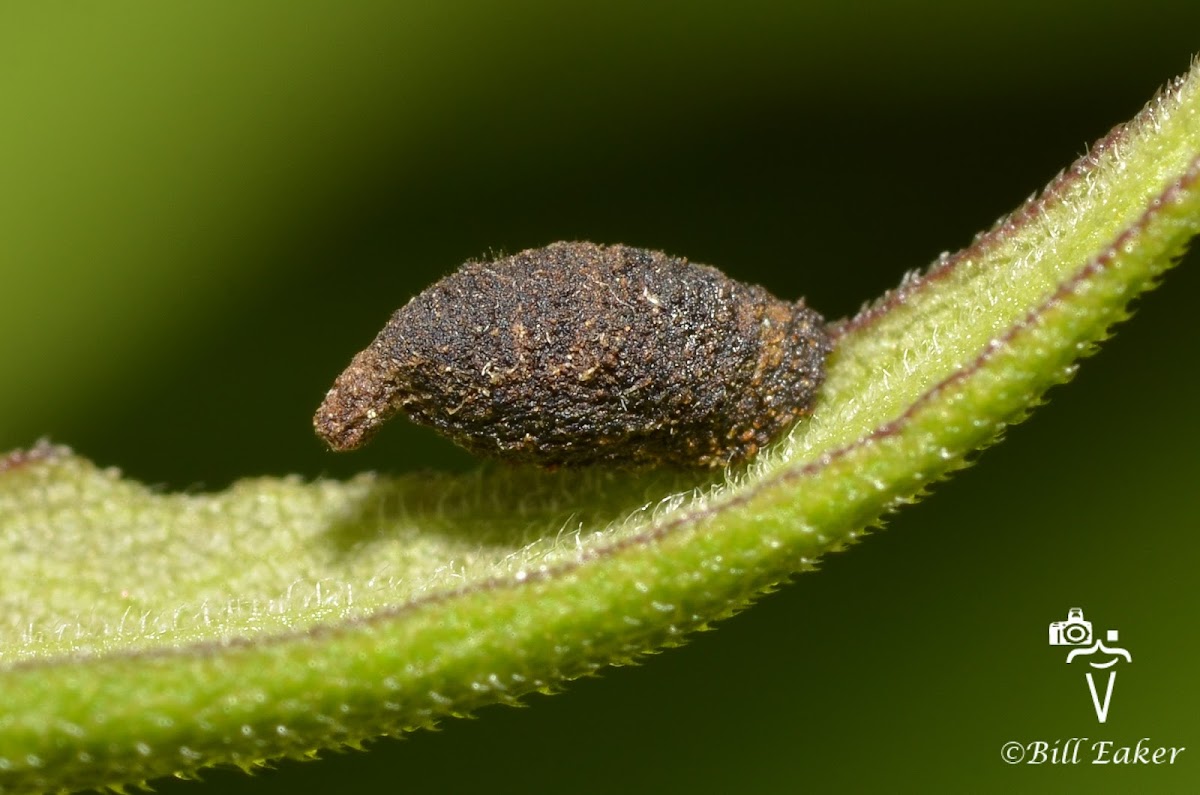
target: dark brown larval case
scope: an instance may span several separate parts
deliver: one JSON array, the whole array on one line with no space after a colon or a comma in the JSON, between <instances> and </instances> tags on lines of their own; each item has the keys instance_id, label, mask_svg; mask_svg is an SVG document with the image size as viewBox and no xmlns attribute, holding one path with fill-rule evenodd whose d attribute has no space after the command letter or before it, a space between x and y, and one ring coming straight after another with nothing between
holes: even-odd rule
<instances>
[{"instance_id":1,"label":"dark brown larval case","mask_svg":"<svg viewBox=\"0 0 1200 795\"><path fill-rule=\"evenodd\" d=\"M400 410L477 454L549 466L594 464L717 467L744 461L810 411L831 345L822 317L799 301L781 301L760 287L733 281L714 268L642 249L577 242L555 244L489 262L471 262L427 289L396 312L379 335L338 378L313 420L318 434L335 450L355 449L365 443L385 420Z\"/></svg>"}]
</instances>

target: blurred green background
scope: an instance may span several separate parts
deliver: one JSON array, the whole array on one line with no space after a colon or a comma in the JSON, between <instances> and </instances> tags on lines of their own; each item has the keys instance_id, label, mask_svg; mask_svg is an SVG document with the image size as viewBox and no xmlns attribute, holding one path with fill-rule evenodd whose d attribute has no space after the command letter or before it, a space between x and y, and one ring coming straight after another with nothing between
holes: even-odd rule
<instances>
[{"instance_id":1,"label":"blurred green background","mask_svg":"<svg viewBox=\"0 0 1200 795\"><path fill-rule=\"evenodd\" d=\"M578 238L664 248L842 317L945 249L960 247L1140 106L1200 48L1200 5L1175 2L792 3L403 3L3 3L0 15L0 450L47 437L165 489L213 489L250 474L344 476L361 469L468 468L470 459L426 431L399 422L362 453L334 457L310 433L310 415L335 374L407 297L467 258ZM447 792L1194 791L1200 783L1200 690L1196 678L1199 434L1193 298L1200 293L1200 258L1192 255L1051 402L924 503L895 516L887 529L686 646L512 708L310 764L285 763L252 779L230 770L205 774L206 782L156 782L158 792L443 791ZM1081 671L1046 643L1046 625L1081 605L1098 630L1117 627L1135 662L1121 671L1107 726L1097 726ZM1173 768L1006 766L1001 744L1080 737L1189 747Z\"/></svg>"}]
</instances>

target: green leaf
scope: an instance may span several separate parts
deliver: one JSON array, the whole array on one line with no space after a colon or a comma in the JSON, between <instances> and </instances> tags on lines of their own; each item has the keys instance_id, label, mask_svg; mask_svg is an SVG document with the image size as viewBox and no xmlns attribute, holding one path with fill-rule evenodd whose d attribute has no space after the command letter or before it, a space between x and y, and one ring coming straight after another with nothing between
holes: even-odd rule
<instances>
[{"instance_id":1,"label":"green leaf","mask_svg":"<svg viewBox=\"0 0 1200 795\"><path fill-rule=\"evenodd\" d=\"M0 789L14 791L118 785L228 762L246 766L419 727L561 682L675 643L857 538L886 511L911 499L1017 420L1127 313L1129 300L1152 285L1200 228L1200 71L1194 67L1127 125L1114 131L1045 190L960 253L944 258L838 327L838 343L816 413L744 470L701 481L691 475L486 469L467 475L361 476L344 483L248 479L217 495L161 494L47 444L0 461L0 551L6 564L0 644Z\"/></svg>"}]
</instances>

